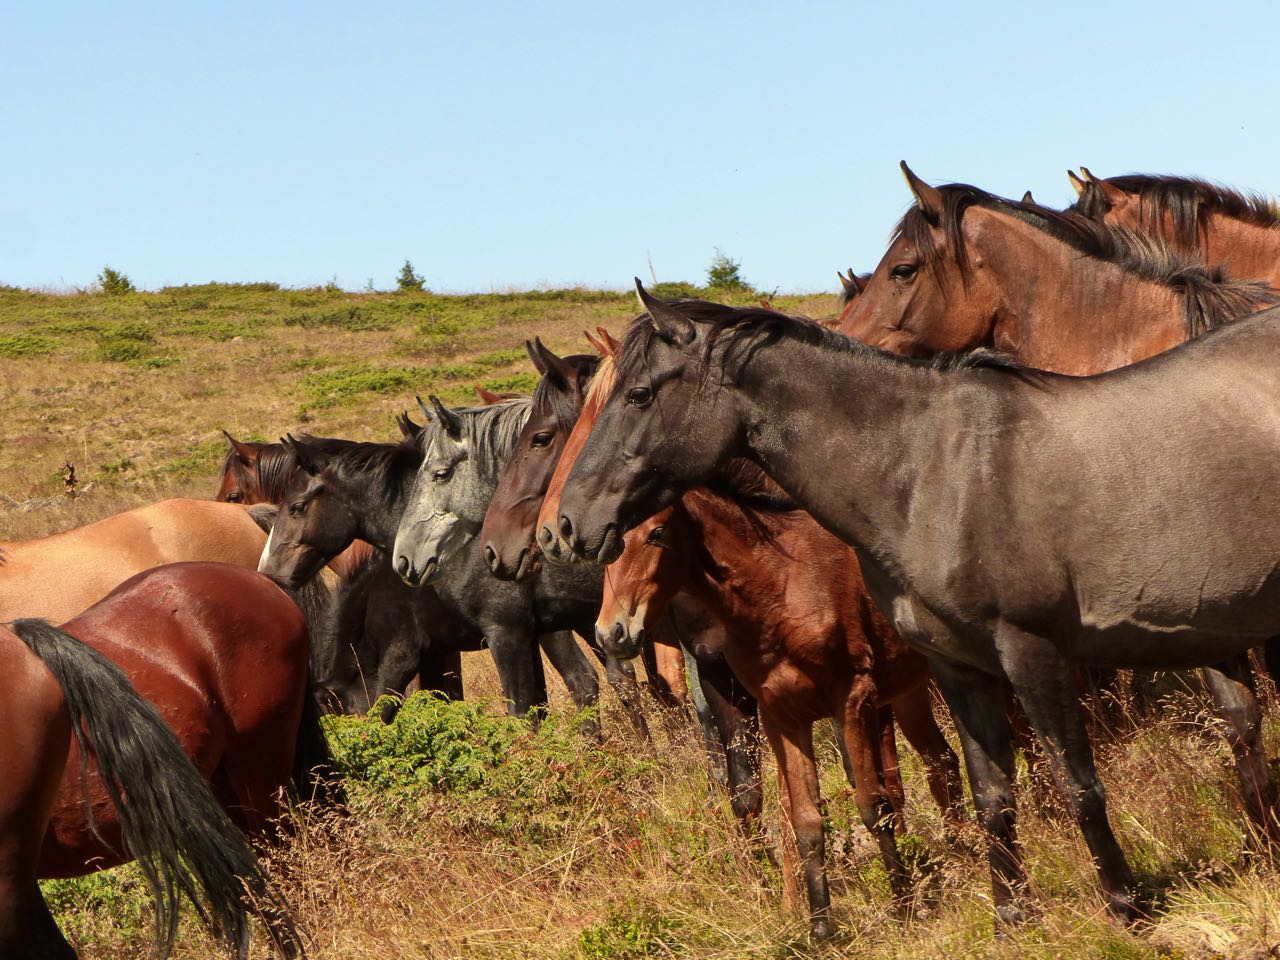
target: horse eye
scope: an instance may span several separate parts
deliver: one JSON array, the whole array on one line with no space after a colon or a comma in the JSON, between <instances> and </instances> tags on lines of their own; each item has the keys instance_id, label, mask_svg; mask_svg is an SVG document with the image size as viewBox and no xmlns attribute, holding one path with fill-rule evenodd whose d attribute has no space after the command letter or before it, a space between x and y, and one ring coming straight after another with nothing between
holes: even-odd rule
<instances>
[{"instance_id":1,"label":"horse eye","mask_svg":"<svg viewBox=\"0 0 1280 960\"><path fill-rule=\"evenodd\" d=\"M647 544L658 546L665 546L664 539L664 527L658 526L653 529L648 535L646 539Z\"/></svg>"},{"instance_id":2,"label":"horse eye","mask_svg":"<svg viewBox=\"0 0 1280 960\"><path fill-rule=\"evenodd\" d=\"M532 436L531 445L536 448L543 448L549 446L553 439L554 435L550 432L541 432Z\"/></svg>"},{"instance_id":3,"label":"horse eye","mask_svg":"<svg viewBox=\"0 0 1280 960\"><path fill-rule=\"evenodd\" d=\"M299 501L290 505L289 512L292 517L300 517L305 513L308 503L307 501Z\"/></svg>"},{"instance_id":4,"label":"horse eye","mask_svg":"<svg viewBox=\"0 0 1280 960\"><path fill-rule=\"evenodd\" d=\"M642 407L646 406L652 399L652 392L648 387L638 386L628 390L626 396L627 402L633 406Z\"/></svg>"},{"instance_id":5,"label":"horse eye","mask_svg":"<svg viewBox=\"0 0 1280 960\"><path fill-rule=\"evenodd\" d=\"M240 503L244 500L243 494L237 491L233 491L226 495L226 502L233 503Z\"/></svg>"},{"instance_id":6,"label":"horse eye","mask_svg":"<svg viewBox=\"0 0 1280 960\"><path fill-rule=\"evenodd\" d=\"M916 264L910 263L903 263L895 266L890 272L890 277L895 280L908 280L916 274L918 268Z\"/></svg>"},{"instance_id":7,"label":"horse eye","mask_svg":"<svg viewBox=\"0 0 1280 960\"><path fill-rule=\"evenodd\" d=\"M446 482L451 476L453 471L453 467L447 467L434 471L433 478L436 482Z\"/></svg>"}]
</instances>

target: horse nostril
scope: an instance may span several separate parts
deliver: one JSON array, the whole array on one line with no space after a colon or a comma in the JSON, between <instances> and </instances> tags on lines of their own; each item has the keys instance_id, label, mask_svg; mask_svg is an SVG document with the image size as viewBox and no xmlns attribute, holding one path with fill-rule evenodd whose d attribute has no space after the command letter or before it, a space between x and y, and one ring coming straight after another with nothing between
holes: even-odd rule
<instances>
[{"instance_id":1,"label":"horse nostril","mask_svg":"<svg viewBox=\"0 0 1280 960\"><path fill-rule=\"evenodd\" d=\"M561 515L559 525L560 535L568 542L572 534L572 524L569 518L565 515Z\"/></svg>"},{"instance_id":2,"label":"horse nostril","mask_svg":"<svg viewBox=\"0 0 1280 960\"><path fill-rule=\"evenodd\" d=\"M543 548L549 550L552 546L554 542L554 535L549 525L544 524L538 531L538 540Z\"/></svg>"},{"instance_id":3,"label":"horse nostril","mask_svg":"<svg viewBox=\"0 0 1280 960\"><path fill-rule=\"evenodd\" d=\"M487 544L484 548L484 554L488 567L492 570L496 569L497 565L497 556L493 547Z\"/></svg>"},{"instance_id":4,"label":"horse nostril","mask_svg":"<svg viewBox=\"0 0 1280 960\"><path fill-rule=\"evenodd\" d=\"M409 571L409 559L405 556L401 555L397 561L397 571L402 577L407 575Z\"/></svg>"},{"instance_id":5,"label":"horse nostril","mask_svg":"<svg viewBox=\"0 0 1280 960\"><path fill-rule=\"evenodd\" d=\"M619 621L615 623L611 638L613 643L618 644L624 639L625 631L623 623Z\"/></svg>"}]
</instances>

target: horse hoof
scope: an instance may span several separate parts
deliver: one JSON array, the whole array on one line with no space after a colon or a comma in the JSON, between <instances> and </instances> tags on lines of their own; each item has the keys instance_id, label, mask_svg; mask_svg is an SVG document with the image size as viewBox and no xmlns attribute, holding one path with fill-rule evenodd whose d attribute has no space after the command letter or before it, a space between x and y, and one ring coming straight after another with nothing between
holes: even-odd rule
<instances>
[{"instance_id":1,"label":"horse hoof","mask_svg":"<svg viewBox=\"0 0 1280 960\"><path fill-rule=\"evenodd\" d=\"M810 934L810 939L814 942L823 942L832 939L835 935L835 927L829 920L823 919L820 919L811 921Z\"/></svg>"},{"instance_id":2,"label":"horse hoof","mask_svg":"<svg viewBox=\"0 0 1280 960\"><path fill-rule=\"evenodd\" d=\"M996 917L997 927L1008 927L1020 925L1026 922L1027 916L1022 907L1016 904L1009 903L996 907Z\"/></svg>"},{"instance_id":3,"label":"horse hoof","mask_svg":"<svg viewBox=\"0 0 1280 960\"><path fill-rule=\"evenodd\" d=\"M1108 911L1113 919L1126 925L1150 920L1151 916L1148 907L1141 895L1136 893L1112 894L1108 896Z\"/></svg>"}]
</instances>

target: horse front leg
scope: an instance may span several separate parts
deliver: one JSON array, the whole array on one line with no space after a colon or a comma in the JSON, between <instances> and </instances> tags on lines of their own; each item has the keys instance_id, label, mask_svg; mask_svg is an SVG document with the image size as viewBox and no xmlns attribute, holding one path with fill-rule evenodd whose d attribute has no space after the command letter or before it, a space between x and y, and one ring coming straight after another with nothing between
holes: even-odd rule
<instances>
[{"instance_id":1,"label":"horse front leg","mask_svg":"<svg viewBox=\"0 0 1280 960\"><path fill-rule=\"evenodd\" d=\"M824 831L820 809L820 795L816 763L813 755L812 725L802 725L794 729L781 730L777 718L766 713L762 707L761 720L777 761L780 790L789 823L782 826L784 834L790 828L803 870L808 897L811 940L819 941L829 939L835 934L830 917L830 898L825 870ZM784 870L789 867L786 847L784 838Z\"/></svg>"},{"instance_id":2,"label":"horse front leg","mask_svg":"<svg viewBox=\"0 0 1280 960\"><path fill-rule=\"evenodd\" d=\"M960 738L979 822L987 834L993 896L998 924L1019 923L1026 918L1019 901L1025 897L1027 882L1016 834L1016 809L1013 788L1014 761L1010 727L1005 700L1005 685L990 675L969 666L931 658L930 667L955 721Z\"/></svg>"},{"instance_id":3,"label":"horse front leg","mask_svg":"<svg viewBox=\"0 0 1280 960\"><path fill-rule=\"evenodd\" d=\"M1000 660L1041 744L1054 779L1068 799L1093 858L1112 914L1127 921L1141 916L1134 877L1108 819L1104 789L1096 770L1084 714L1069 665L1049 640L1005 625L996 633Z\"/></svg>"},{"instance_id":4,"label":"horse front leg","mask_svg":"<svg viewBox=\"0 0 1280 960\"><path fill-rule=\"evenodd\" d=\"M515 716L529 716L536 727L548 703L541 658L535 638L530 631L503 624L490 627L484 633L499 676L503 695L508 704L508 714Z\"/></svg>"},{"instance_id":5,"label":"horse front leg","mask_svg":"<svg viewBox=\"0 0 1280 960\"><path fill-rule=\"evenodd\" d=\"M1262 741L1262 722L1251 665L1247 654L1242 654L1214 666L1202 668L1202 675L1208 687L1218 716L1226 722L1226 732L1239 775L1245 809L1265 841L1271 845L1280 845L1280 814L1277 810L1277 795Z\"/></svg>"}]
</instances>

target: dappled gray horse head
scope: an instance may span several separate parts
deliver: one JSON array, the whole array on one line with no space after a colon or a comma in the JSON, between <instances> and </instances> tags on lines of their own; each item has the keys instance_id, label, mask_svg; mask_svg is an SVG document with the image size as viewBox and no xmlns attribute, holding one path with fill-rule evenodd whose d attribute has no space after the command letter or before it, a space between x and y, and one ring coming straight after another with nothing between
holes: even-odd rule
<instances>
[{"instance_id":1,"label":"dappled gray horse head","mask_svg":"<svg viewBox=\"0 0 1280 960\"><path fill-rule=\"evenodd\" d=\"M393 550L393 564L400 577L409 585L420 586L433 578L444 563L478 535L503 468L528 417L531 400L524 396L477 408L450 409L434 396L430 397L433 409L424 408L430 419L417 438L423 457L398 529Z\"/></svg>"}]
</instances>

